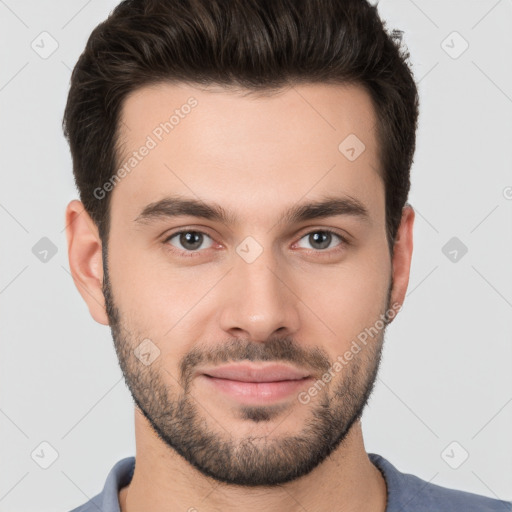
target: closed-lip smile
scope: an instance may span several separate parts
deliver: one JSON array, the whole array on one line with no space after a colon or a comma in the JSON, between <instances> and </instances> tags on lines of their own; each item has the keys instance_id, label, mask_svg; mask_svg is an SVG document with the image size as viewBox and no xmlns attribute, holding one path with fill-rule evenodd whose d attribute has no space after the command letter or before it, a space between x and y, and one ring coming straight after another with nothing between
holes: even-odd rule
<instances>
[{"instance_id":1,"label":"closed-lip smile","mask_svg":"<svg viewBox=\"0 0 512 512\"><path fill-rule=\"evenodd\" d=\"M313 380L313 376L308 371L299 369L292 366L280 363L274 363L259 365L244 363L240 363L200 369L197 373L201 385L206 385L209 392L214 391L242 403L256 405L264 405L276 401L286 399L288 400L302 388Z\"/></svg>"},{"instance_id":2,"label":"closed-lip smile","mask_svg":"<svg viewBox=\"0 0 512 512\"><path fill-rule=\"evenodd\" d=\"M210 369L201 370L201 373L207 376L220 379L235 380L233 381L260 383L297 380L301 380L311 376L307 371L301 370L285 364L274 364L257 365L242 363L244 364L232 364L214 367Z\"/></svg>"}]
</instances>

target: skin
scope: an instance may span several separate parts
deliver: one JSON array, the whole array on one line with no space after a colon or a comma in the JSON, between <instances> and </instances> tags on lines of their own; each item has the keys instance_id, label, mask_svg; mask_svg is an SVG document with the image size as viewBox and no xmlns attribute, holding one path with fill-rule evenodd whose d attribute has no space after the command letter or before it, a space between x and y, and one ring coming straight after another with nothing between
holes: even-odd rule
<instances>
[{"instance_id":1,"label":"skin","mask_svg":"<svg viewBox=\"0 0 512 512\"><path fill-rule=\"evenodd\" d=\"M372 326L391 305L402 305L407 290L413 246L414 209L405 206L391 258L386 240L384 186L379 173L378 148L374 129L376 118L369 95L360 87L305 83L269 96L245 96L236 91L179 84L161 84L136 90L124 102L120 135L123 157L140 147L155 127L193 96L199 104L111 191L111 227L108 245L108 288L104 288L104 265L99 232L79 200L70 201L66 211L69 262L72 276L95 321L111 327L120 363L135 401L136 467L131 483L118 494L122 512L175 510L224 511L386 511L386 486L383 477L369 459L364 446L360 415L376 376L385 329L381 329L307 405L298 401L297 392L277 402L278 407L259 406L250 409L197 378L189 354L200 354L203 363L245 359L280 361L311 370L320 379L324 365L335 362L365 328ZM147 205L172 194L219 204L237 217L232 225L196 217L159 218L143 224L134 221ZM367 221L346 214L292 224L279 221L283 212L296 204L334 194L358 199L370 213ZM205 455L188 451L183 457L154 429L155 424L179 443L208 434L216 449ZM189 248L177 237L164 241L182 227L207 234L193 258L180 255ZM337 148L349 133L356 134L367 149L351 162ZM146 338L161 352L151 365L142 365L132 352ZM235 250L250 235L264 250L249 264ZM347 245L334 235L327 249L318 248L308 234L330 229L347 238ZM313 454L308 461L305 449L283 449L292 436L305 438ZM305 471L295 478L278 471L300 463ZM330 426L333 438L321 441L320 426ZM324 423L318 418L323 404L331 414ZM172 410L178 402L189 415L186 419ZM183 361L189 361L188 381L181 370ZM265 459L277 472L262 470ZM268 485L250 485L256 476ZM229 470L233 483L224 480ZM249 465L257 472L248 477ZM270 482L278 474L283 481ZM230 455L223 463L219 454ZM243 466L244 455L251 463Z\"/></svg>"}]
</instances>

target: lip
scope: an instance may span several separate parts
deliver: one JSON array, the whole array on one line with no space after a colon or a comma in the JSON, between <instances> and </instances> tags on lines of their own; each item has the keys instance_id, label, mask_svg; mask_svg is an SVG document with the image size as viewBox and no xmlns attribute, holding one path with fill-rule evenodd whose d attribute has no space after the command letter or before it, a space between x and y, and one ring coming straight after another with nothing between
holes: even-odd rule
<instances>
[{"instance_id":1,"label":"lip","mask_svg":"<svg viewBox=\"0 0 512 512\"><path fill-rule=\"evenodd\" d=\"M232 364L203 370L199 373L219 379L225 379L233 381L257 383L267 383L272 382L301 380L312 376L306 371L282 364L267 364L263 365L243 364Z\"/></svg>"},{"instance_id":2,"label":"lip","mask_svg":"<svg viewBox=\"0 0 512 512\"><path fill-rule=\"evenodd\" d=\"M202 370L198 376L200 381L209 387L224 394L237 401L248 404L259 405L284 399L288 399L291 395L300 391L306 384L308 385L315 379L307 372L287 365L279 364L256 365L250 364L237 364L229 365Z\"/></svg>"}]
</instances>

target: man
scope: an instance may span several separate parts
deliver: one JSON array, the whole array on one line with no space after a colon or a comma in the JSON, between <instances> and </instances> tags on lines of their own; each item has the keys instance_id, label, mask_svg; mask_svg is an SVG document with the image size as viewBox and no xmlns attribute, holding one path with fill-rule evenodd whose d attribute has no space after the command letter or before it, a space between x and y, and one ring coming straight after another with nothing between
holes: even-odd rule
<instances>
[{"instance_id":1,"label":"man","mask_svg":"<svg viewBox=\"0 0 512 512\"><path fill-rule=\"evenodd\" d=\"M397 315L406 294L412 255L414 210L407 202L418 114L418 93L397 33L388 34L374 7L363 0L135 0L122 2L93 32L73 72L64 121L81 201L71 201L66 212L70 267L75 282L95 321L110 326L121 368L135 403L136 455L116 463L99 495L75 511L266 511L511 511L511 503L440 487L399 471L383 457L365 452L360 419L377 377L386 326Z\"/></svg>"}]
</instances>

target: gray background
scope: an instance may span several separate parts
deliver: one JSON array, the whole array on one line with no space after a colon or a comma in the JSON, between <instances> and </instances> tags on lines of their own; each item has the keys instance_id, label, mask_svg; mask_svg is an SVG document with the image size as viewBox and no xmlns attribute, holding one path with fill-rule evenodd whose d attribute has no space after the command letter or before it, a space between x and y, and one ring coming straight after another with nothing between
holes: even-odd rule
<instances>
[{"instance_id":1,"label":"gray background","mask_svg":"<svg viewBox=\"0 0 512 512\"><path fill-rule=\"evenodd\" d=\"M363 418L367 451L384 455L399 469L437 484L508 500L512 499L512 376L511 367L512 129L512 2L508 0L451 1L383 0L378 8L390 27L404 30L420 91L421 111L410 201L416 210L415 245L409 289L403 310L387 332L383 363L374 394ZM108 327L94 323L70 277L64 228L65 205L77 196L72 179L70 156L60 126L71 71L91 31L118 2L93 0L28 1L0 0L0 110L2 147L0 205L1 233L0 320L0 511L67 511L99 492L112 465L122 457L134 454L133 405L118 366ZM52 241L57 253L37 256L43 236ZM59 456L46 470L39 466L51 463L52 448L40 443L49 443ZM465 40L470 46L461 55ZM469 250L463 256L461 243Z\"/></svg>"}]
</instances>

